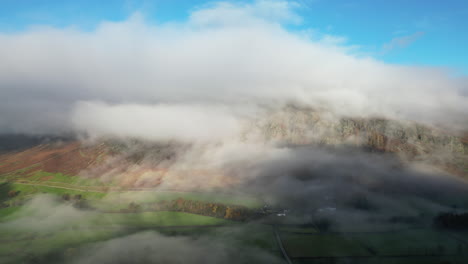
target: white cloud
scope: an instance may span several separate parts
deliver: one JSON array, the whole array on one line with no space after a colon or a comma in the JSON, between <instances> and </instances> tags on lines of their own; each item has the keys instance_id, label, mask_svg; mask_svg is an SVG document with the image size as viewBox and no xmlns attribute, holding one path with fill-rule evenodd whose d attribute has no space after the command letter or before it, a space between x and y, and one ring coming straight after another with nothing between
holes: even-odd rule
<instances>
[{"instance_id":1,"label":"white cloud","mask_svg":"<svg viewBox=\"0 0 468 264\"><path fill-rule=\"evenodd\" d=\"M295 5L288 2L259 1L253 4L235 4L219 3L194 11L186 22L151 25L137 14L122 22L103 22L94 31L86 32L75 29L38 28L12 34L0 34L0 114L0 127L2 131L37 133L83 130L91 134L110 134L166 138L170 135L188 140L194 135L202 137L211 128L219 137L230 136L230 130L235 131L237 114L246 105L279 105L294 101L315 107L325 107L339 114L363 116L377 115L450 125L465 126L468 107L467 99L459 94L465 83L460 79L453 79L445 72L435 69L389 65L371 58L359 58L349 54L343 40L330 37L330 41L315 41L281 27L286 23L296 23L300 20L294 12ZM152 127L147 121L153 117L166 125L163 130L160 125ZM176 123L165 115L177 118L186 118L187 122ZM228 111L218 112L222 103ZM142 122L133 121L134 116L140 118ZM200 122L190 122L192 117Z\"/></svg>"},{"instance_id":2,"label":"white cloud","mask_svg":"<svg viewBox=\"0 0 468 264\"><path fill-rule=\"evenodd\" d=\"M143 138L160 141L175 140L188 141L211 141L229 137L236 137L240 132L241 124L227 108L221 106L189 105L185 104L181 105L170 105L166 104L150 105L129 104L109 105L104 103L92 102L84 102L78 104L73 114L72 119L77 130L83 130L93 137L107 135L123 137L134 137Z\"/></svg>"},{"instance_id":3,"label":"white cloud","mask_svg":"<svg viewBox=\"0 0 468 264\"><path fill-rule=\"evenodd\" d=\"M292 11L300 6L295 2L259 0L251 4L235 4L227 2L219 2L207 8L200 9L193 12L190 17L190 23L197 26L232 26L249 25L253 23L263 24L264 23L288 23L297 24L301 23L302 18Z\"/></svg>"}]
</instances>

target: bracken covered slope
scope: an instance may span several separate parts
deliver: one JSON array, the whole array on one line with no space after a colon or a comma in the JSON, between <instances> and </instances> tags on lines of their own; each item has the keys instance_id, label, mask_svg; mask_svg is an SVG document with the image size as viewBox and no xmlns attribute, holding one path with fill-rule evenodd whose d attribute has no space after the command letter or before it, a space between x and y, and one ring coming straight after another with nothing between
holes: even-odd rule
<instances>
[{"instance_id":1,"label":"bracken covered slope","mask_svg":"<svg viewBox=\"0 0 468 264\"><path fill-rule=\"evenodd\" d=\"M70 175L76 175L84 169L95 166L101 162L108 155L109 151L108 147L103 143L93 146L85 146L76 141L74 142L42 144L21 151L17 151L0 155L0 174L4 174L14 172L20 170L26 175L31 174L37 171L44 171L52 173L60 173Z\"/></svg>"},{"instance_id":2,"label":"bracken covered slope","mask_svg":"<svg viewBox=\"0 0 468 264\"><path fill-rule=\"evenodd\" d=\"M378 152L391 152L405 160L427 163L447 172L468 179L468 135L459 136L440 130L415 123L376 118L349 118L337 117L313 110L290 107L251 122L240 137L246 140L253 135L258 139L277 144L300 145L351 146L367 151ZM233 183L233 179L227 177L220 171L202 167L184 168L172 166L177 161L179 153L183 153L189 146L172 143L147 143L139 141L131 147L114 140L106 140L91 144L84 144L77 141L42 144L20 151L8 152L0 155L0 175L15 174L26 180L30 177L37 177L37 172L58 173L69 176L99 179L102 183L127 188L138 188L159 186L165 184L167 188L178 188L180 182L186 182L193 178L201 180L193 183L194 187L221 187ZM39 179L45 181L49 180L47 174Z\"/></svg>"}]
</instances>

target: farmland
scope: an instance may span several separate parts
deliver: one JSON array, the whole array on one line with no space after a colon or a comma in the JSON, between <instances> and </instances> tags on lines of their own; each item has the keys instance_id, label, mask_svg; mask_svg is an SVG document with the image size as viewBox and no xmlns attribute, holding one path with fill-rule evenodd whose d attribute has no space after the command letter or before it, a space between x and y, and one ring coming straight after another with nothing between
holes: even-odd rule
<instances>
[{"instance_id":1,"label":"farmland","mask_svg":"<svg viewBox=\"0 0 468 264\"><path fill-rule=\"evenodd\" d=\"M217 252L212 256L214 264L228 255L240 257L239 263L253 263L258 258L258 263L284 263L289 260L294 263L466 263L468 256L468 235L465 231L441 229L433 226L433 219L441 209L463 210L466 206L467 197L463 194L433 197L423 200L410 194L401 194L393 204L398 209L401 204L412 206L410 212L383 211L369 193L357 193L341 198L342 202L329 207L308 205L312 211L303 211L302 204L310 199L283 204L279 201L277 205L268 203L268 195L253 192L247 193L231 188L228 181L224 188L201 188L185 189L169 188L158 181L146 182L142 180L149 176L170 180L180 176L190 184L190 178L184 178L185 169L172 174L158 167L140 166L137 171L127 170L139 162L139 155L132 155L126 160L111 164L124 171L112 175L112 181L102 177L84 177L77 172L88 170L90 175L94 175L93 169L104 167L103 175L114 170L102 164L102 160L113 158L108 147L101 145L96 148L84 148L73 144L59 147L41 146L24 151L3 156L0 166L0 263L94 263L95 259L84 261L85 256L96 254L116 243L128 246L140 245L134 252L144 251L142 255L151 255L146 251L157 252L155 259L166 254L179 255L169 250L158 251L164 244L186 245L190 248L196 248L201 252ZM374 185L376 192L383 190L381 186ZM62 158L70 163L63 167ZM206 173L202 169L194 173ZM359 216L354 219L346 216Z\"/></svg>"}]
</instances>

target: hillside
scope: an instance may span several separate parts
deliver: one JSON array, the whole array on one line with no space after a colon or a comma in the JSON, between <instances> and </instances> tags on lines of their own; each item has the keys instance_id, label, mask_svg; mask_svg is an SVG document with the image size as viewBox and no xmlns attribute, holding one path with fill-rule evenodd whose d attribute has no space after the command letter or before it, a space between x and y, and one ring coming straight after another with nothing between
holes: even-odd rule
<instances>
[{"instance_id":1,"label":"hillside","mask_svg":"<svg viewBox=\"0 0 468 264\"><path fill-rule=\"evenodd\" d=\"M44 171L52 173L60 173L70 175L78 175L82 170L96 165L106 157L109 151L105 144L101 144L90 147L83 146L80 142L74 142L41 144L21 151L16 151L0 155L0 174L5 174L20 171L26 175L34 173L38 171Z\"/></svg>"},{"instance_id":2,"label":"hillside","mask_svg":"<svg viewBox=\"0 0 468 264\"><path fill-rule=\"evenodd\" d=\"M11 151L0 155L0 176L5 180L23 181L60 182L77 183L76 178L86 179L81 183L125 188L142 188L162 186L167 189L175 189L186 188L186 184L179 184L192 178L203 179L192 183L191 188L211 188L225 187L236 183L235 179L217 167L202 167L204 164L176 164L181 157L192 146L171 142L159 143L139 141L103 140L90 144L77 141L64 141L42 144L21 150ZM264 118L253 121L246 129L242 137L248 141L255 135L259 135L263 141L276 144L287 144L292 146L317 145L332 147L346 146L379 153L393 153L404 161L419 162L435 166L449 173L462 177L468 177L468 136L460 137L437 129L414 123L377 118L339 118L315 111L290 107L278 112L271 113Z\"/></svg>"},{"instance_id":3,"label":"hillside","mask_svg":"<svg viewBox=\"0 0 468 264\"><path fill-rule=\"evenodd\" d=\"M3 180L45 184L56 186L59 184L64 187L92 187L96 190L106 191L110 188L136 190L159 186L166 178L165 189L171 189L184 190L178 186L177 182L183 181L189 177L209 178L211 181L198 182L193 188L208 188L224 186L229 183L229 179L224 179L221 173L212 169L205 169L195 168L191 169L179 168L173 168L169 169L176 159L175 155L180 151L178 146L149 143L146 147L138 143L141 148L133 146L129 147L124 143L113 140L108 140L92 144L85 144L77 141L43 144L19 151L14 151L0 155L0 174Z\"/></svg>"}]
</instances>

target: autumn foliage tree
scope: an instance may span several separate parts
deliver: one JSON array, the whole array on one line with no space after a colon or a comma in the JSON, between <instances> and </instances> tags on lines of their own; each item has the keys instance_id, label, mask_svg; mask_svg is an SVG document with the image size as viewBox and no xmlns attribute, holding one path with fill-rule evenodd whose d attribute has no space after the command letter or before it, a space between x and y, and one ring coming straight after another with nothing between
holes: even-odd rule
<instances>
[{"instance_id":1,"label":"autumn foliage tree","mask_svg":"<svg viewBox=\"0 0 468 264\"><path fill-rule=\"evenodd\" d=\"M201 201L191 200L187 200L183 198L179 198L171 201L162 201L155 203L150 206L150 210L156 210L177 211L209 216L234 220L245 220L250 217L251 213L247 207L236 205L227 205L219 203L212 203Z\"/></svg>"},{"instance_id":2,"label":"autumn foliage tree","mask_svg":"<svg viewBox=\"0 0 468 264\"><path fill-rule=\"evenodd\" d=\"M8 193L8 197L12 198L18 195L19 193L19 191L14 190L10 190Z\"/></svg>"}]
</instances>

